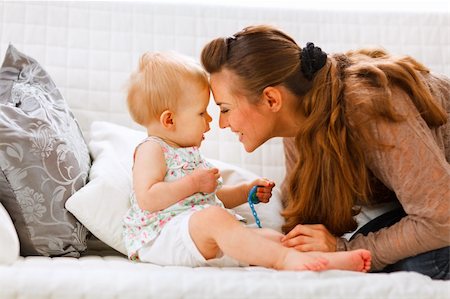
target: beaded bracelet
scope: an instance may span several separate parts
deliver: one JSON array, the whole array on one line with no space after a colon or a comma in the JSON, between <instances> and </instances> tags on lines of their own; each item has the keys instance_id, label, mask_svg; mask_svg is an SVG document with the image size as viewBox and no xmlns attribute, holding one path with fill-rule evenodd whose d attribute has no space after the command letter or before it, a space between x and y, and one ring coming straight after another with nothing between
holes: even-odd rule
<instances>
[{"instance_id":1,"label":"beaded bracelet","mask_svg":"<svg viewBox=\"0 0 450 299\"><path fill-rule=\"evenodd\" d=\"M261 228L262 227L258 216L256 211L254 207L254 204L258 204L260 202L256 194L258 186L253 186L248 196L248 202L250 207L256 223L259 228Z\"/></svg>"}]
</instances>

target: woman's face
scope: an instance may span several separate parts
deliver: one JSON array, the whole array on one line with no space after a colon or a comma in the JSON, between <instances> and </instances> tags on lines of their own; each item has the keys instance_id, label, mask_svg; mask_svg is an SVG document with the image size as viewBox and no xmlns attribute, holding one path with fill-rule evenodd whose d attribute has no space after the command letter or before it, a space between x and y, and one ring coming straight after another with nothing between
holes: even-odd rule
<instances>
[{"instance_id":1,"label":"woman's face","mask_svg":"<svg viewBox=\"0 0 450 299\"><path fill-rule=\"evenodd\" d=\"M219 124L220 128L230 128L230 130L238 135L239 140L244 146L246 152L252 152L271 137L270 133L272 124L271 115L265 111L263 104L259 103L254 104L250 103L246 97L232 92L238 85L237 76L227 70L223 70L217 73L213 73L210 78L211 87L214 99L220 110Z\"/></svg>"}]
</instances>

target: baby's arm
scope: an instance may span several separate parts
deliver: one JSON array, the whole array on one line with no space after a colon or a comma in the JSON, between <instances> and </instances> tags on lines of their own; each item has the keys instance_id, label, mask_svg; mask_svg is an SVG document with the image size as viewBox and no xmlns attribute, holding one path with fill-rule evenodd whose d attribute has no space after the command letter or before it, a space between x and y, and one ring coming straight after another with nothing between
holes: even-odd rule
<instances>
[{"instance_id":1,"label":"baby's arm","mask_svg":"<svg viewBox=\"0 0 450 299\"><path fill-rule=\"evenodd\" d=\"M257 190L256 194L260 202L267 203L270 199L272 195L272 190L275 185L276 184L272 181L266 179L260 178L253 181L230 186L224 185L221 189L217 191L217 196L223 203L226 208L233 208L246 202L249 193L252 187L256 185L260 186Z\"/></svg>"},{"instance_id":2,"label":"baby's arm","mask_svg":"<svg viewBox=\"0 0 450 299\"><path fill-rule=\"evenodd\" d=\"M193 173L173 182L165 182L164 179L167 169L163 151L159 144L149 140L138 147L135 154L135 159L133 169L133 186L137 201L140 208L152 212L162 210L191 195L197 192L202 192L209 193L215 190L219 174L217 169L196 169Z\"/></svg>"}]
</instances>

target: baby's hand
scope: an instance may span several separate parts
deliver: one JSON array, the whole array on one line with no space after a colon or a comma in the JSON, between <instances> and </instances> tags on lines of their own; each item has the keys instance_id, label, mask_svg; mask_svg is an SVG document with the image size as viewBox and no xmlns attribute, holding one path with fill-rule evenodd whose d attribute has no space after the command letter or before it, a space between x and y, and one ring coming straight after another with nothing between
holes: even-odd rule
<instances>
[{"instance_id":1,"label":"baby's hand","mask_svg":"<svg viewBox=\"0 0 450 299\"><path fill-rule=\"evenodd\" d=\"M276 184L272 181L264 178L259 178L250 183L248 192L250 192L251 188L256 185L258 186L256 193L256 197L257 196L259 201L265 203L269 202L270 199L272 195L272 190Z\"/></svg>"},{"instance_id":2,"label":"baby's hand","mask_svg":"<svg viewBox=\"0 0 450 299\"><path fill-rule=\"evenodd\" d=\"M219 170L216 168L207 169L203 168L197 168L190 174L192 178L193 182L196 187L197 192L210 193L214 192L216 189L218 184L217 180L219 179L220 175Z\"/></svg>"}]
</instances>

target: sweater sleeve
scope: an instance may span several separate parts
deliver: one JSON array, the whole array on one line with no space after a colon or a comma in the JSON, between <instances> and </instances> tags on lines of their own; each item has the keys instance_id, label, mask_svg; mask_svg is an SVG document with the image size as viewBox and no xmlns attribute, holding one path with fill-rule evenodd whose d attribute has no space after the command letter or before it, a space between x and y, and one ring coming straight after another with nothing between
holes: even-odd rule
<instances>
[{"instance_id":1,"label":"sweater sleeve","mask_svg":"<svg viewBox=\"0 0 450 299\"><path fill-rule=\"evenodd\" d=\"M393 190L407 215L396 224L365 236L359 235L351 241L338 239L337 250L350 250L364 247L372 252L372 265L374 270L379 270L402 259L449 245L450 241L450 165L446 160L444 153L437 143L431 130L420 116L406 93L397 91L394 96L397 107L400 111L405 112L407 120L399 122L391 122L383 120L372 120L374 134L378 141L387 147L374 147L366 144L369 167L372 171L389 189Z\"/></svg>"}]
</instances>

